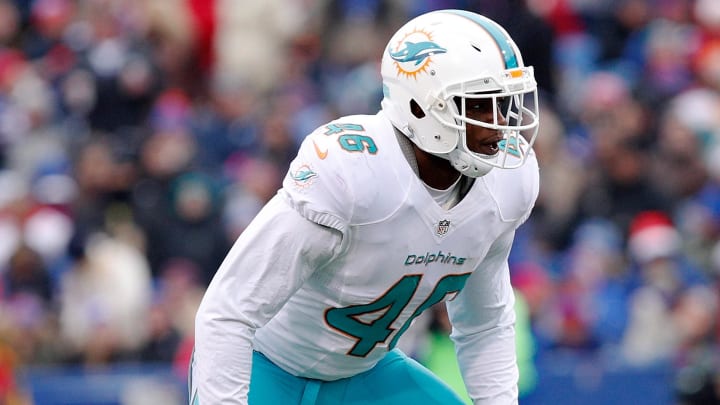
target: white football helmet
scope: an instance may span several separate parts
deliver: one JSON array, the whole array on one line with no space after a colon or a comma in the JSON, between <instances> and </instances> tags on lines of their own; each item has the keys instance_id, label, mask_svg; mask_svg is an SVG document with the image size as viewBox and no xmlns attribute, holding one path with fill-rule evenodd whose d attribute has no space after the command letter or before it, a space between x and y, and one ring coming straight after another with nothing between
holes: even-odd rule
<instances>
[{"instance_id":1,"label":"white football helmet","mask_svg":"<svg viewBox=\"0 0 720 405\"><path fill-rule=\"evenodd\" d=\"M524 66L521 55L515 43L501 26L488 18L471 12L459 10L442 10L431 12L412 19L396 32L390 40L382 58L383 98L382 109L393 125L424 151L448 159L459 172L470 177L483 176L494 167L513 168L521 166L530 152L537 135L539 120L537 87L532 67ZM489 155L475 152L469 149L466 140L467 124L498 130L503 136L496 153ZM487 122L471 119L465 115L465 99L492 99L494 118Z\"/></svg>"}]
</instances>

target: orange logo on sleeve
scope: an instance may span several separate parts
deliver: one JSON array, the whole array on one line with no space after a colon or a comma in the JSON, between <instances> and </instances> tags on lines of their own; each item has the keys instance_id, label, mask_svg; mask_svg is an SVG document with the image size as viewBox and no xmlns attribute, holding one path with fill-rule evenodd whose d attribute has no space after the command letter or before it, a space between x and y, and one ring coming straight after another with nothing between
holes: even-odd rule
<instances>
[{"instance_id":1,"label":"orange logo on sleeve","mask_svg":"<svg viewBox=\"0 0 720 405\"><path fill-rule=\"evenodd\" d=\"M319 159L323 160L327 157L328 153L328 149L326 148L321 148L314 139L312 142L313 142L314 149Z\"/></svg>"}]
</instances>

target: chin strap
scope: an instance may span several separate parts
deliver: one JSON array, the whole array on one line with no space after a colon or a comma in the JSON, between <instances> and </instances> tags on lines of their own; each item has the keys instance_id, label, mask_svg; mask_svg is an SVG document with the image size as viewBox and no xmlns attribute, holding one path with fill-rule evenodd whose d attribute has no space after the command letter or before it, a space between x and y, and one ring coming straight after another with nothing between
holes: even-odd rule
<instances>
[{"instance_id":1,"label":"chin strap","mask_svg":"<svg viewBox=\"0 0 720 405\"><path fill-rule=\"evenodd\" d=\"M450 161L454 168L464 175L473 178L481 177L487 174L493 169L492 165L483 162L475 159L466 152L460 150L460 149L456 149L449 153L446 158Z\"/></svg>"}]
</instances>

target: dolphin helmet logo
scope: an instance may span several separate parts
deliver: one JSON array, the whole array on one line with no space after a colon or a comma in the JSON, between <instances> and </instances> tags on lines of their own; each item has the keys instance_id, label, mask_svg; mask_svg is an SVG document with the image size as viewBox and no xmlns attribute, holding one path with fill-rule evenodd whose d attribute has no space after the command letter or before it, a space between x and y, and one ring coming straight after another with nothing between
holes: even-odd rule
<instances>
[{"instance_id":1,"label":"dolphin helmet logo","mask_svg":"<svg viewBox=\"0 0 720 405\"><path fill-rule=\"evenodd\" d=\"M390 54L393 59L399 63L410 62L414 61L416 66L422 63L431 56L436 53L443 53L447 51L432 41L426 41L415 43L408 41L403 44L406 46L397 52L391 52Z\"/></svg>"},{"instance_id":2,"label":"dolphin helmet logo","mask_svg":"<svg viewBox=\"0 0 720 405\"><path fill-rule=\"evenodd\" d=\"M431 33L423 30L415 29L404 36L398 43L394 49L388 49L388 54L393 60L399 75L404 75L408 78L410 77L417 78L417 75L427 71L427 68L432 61L432 56L447 52L447 50L434 42Z\"/></svg>"}]
</instances>

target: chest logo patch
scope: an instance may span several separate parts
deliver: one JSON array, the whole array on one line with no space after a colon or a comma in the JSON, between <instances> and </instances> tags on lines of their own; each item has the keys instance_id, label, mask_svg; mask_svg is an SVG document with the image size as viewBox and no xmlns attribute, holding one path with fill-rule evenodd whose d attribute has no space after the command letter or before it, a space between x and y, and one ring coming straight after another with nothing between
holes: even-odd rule
<instances>
[{"instance_id":1,"label":"chest logo patch","mask_svg":"<svg viewBox=\"0 0 720 405\"><path fill-rule=\"evenodd\" d=\"M448 220L440 220L438 224L436 230L436 234L440 236L446 235L448 232L450 228L450 221Z\"/></svg>"}]
</instances>

